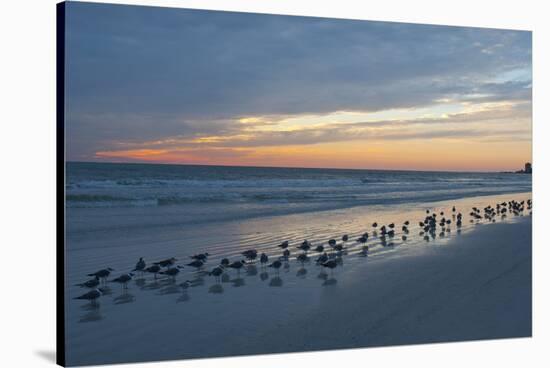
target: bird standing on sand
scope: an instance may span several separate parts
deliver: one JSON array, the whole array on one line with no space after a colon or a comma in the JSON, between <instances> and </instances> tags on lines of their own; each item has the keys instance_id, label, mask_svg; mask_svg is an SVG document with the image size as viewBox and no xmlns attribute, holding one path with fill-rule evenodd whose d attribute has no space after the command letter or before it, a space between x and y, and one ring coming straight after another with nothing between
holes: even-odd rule
<instances>
[{"instance_id":1,"label":"bird standing on sand","mask_svg":"<svg viewBox=\"0 0 550 368\"><path fill-rule=\"evenodd\" d=\"M139 272L143 272L146 266L146 264L142 257L140 257L138 262L137 262L135 267L133 271L132 269L132 272L139 271Z\"/></svg>"},{"instance_id":2,"label":"bird standing on sand","mask_svg":"<svg viewBox=\"0 0 550 368\"><path fill-rule=\"evenodd\" d=\"M227 267L230 263L230 262L228 258L224 258L220 261L220 265L224 267Z\"/></svg>"},{"instance_id":3,"label":"bird standing on sand","mask_svg":"<svg viewBox=\"0 0 550 368\"><path fill-rule=\"evenodd\" d=\"M218 281L220 276L223 274L223 268L219 266L217 267L216 267L209 273L210 275L215 277L216 281Z\"/></svg>"},{"instance_id":4,"label":"bird standing on sand","mask_svg":"<svg viewBox=\"0 0 550 368\"><path fill-rule=\"evenodd\" d=\"M161 267L167 267L173 265L177 260L176 258L172 257L171 258L157 262L153 263L156 265L158 265Z\"/></svg>"},{"instance_id":5,"label":"bird standing on sand","mask_svg":"<svg viewBox=\"0 0 550 368\"><path fill-rule=\"evenodd\" d=\"M189 257L192 259L202 261L204 263L206 262L209 255L210 254L206 252L204 253L197 254Z\"/></svg>"},{"instance_id":6,"label":"bird standing on sand","mask_svg":"<svg viewBox=\"0 0 550 368\"><path fill-rule=\"evenodd\" d=\"M328 256L326 252L322 254L316 261L317 264L321 264L327 262L328 260Z\"/></svg>"},{"instance_id":7,"label":"bird standing on sand","mask_svg":"<svg viewBox=\"0 0 550 368\"><path fill-rule=\"evenodd\" d=\"M257 250L253 249L249 250L247 250L243 252L242 253L243 256L250 261L252 261L256 259L257 257Z\"/></svg>"},{"instance_id":8,"label":"bird standing on sand","mask_svg":"<svg viewBox=\"0 0 550 368\"><path fill-rule=\"evenodd\" d=\"M297 260L298 261L302 263L302 266L308 259L308 258L306 254L305 253L301 253L303 254L298 255Z\"/></svg>"},{"instance_id":9,"label":"bird standing on sand","mask_svg":"<svg viewBox=\"0 0 550 368\"><path fill-rule=\"evenodd\" d=\"M204 264L205 263L199 260L194 260L194 261L187 264L187 265L195 268L198 269L202 268Z\"/></svg>"},{"instance_id":10,"label":"bird standing on sand","mask_svg":"<svg viewBox=\"0 0 550 368\"><path fill-rule=\"evenodd\" d=\"M184 268L182 266L178 266L176 267L170 268L164 271L161 271L160 274L162 274L173 277L175 279L177 275L180 271L180 268Z\"/></svg>"},{"instance_id":11,"label":"bird standing on sand","mask_svg":"<svg viewBox=\"0 0 550 368\"><path fill-rule=\"evenodd\" d=\"M347 242L349 238L347 234L342 236L342 241L346 242L346 240Z\"/></svg>"},{"instance_id":12,"label":"bird standing on sand","mask_svg":"<svg viewBox=\"0 0 550 368\"><path fill-rule=\"evenodd\" d=\"M154 265L149 267L144 270L149 273L153 273L156 280L157 276L157 275L161 268L158 264L154 264Z\"/></svg>"},{"instance_id":13,"label":"bird standing on sand","mask_svg":"<svg viewBox=\"0 0 550 368\"><path fill-rule=\"evenodd\" d=\"M282 265L282 263L278 260L275 261L268 266L269 267L276 269L277 273L278 273L280 268Z\"/></svg>"},{"instance_id":14,"label":"bird standing on sand","mask_svg":"<svg viewBox=\"0 0 550 368\"><path fill-rule=\"evenodd\" d=\"M311 247L310 243L306 240L304 240L300 246L297 247L305 252L307 252Z\"/></svg>"},{"instance_id":15,"label":"bird standing on sand","mask_svg":"<svg viewBox=\"0 0 550 368\"><path fill-rule=\"evenodd\" d=\"M289 241L285 241L278 246L283 249L284 249L288 248L289 244Z\"/></svg>"},{"instance_id":16,"label":"bird standing on sand","mask_svg":"<svg viewBox=\"0 0 550 368\"><path fill-rule=\"evenodd\" d=\"M97 299L102 295L102 292L98 289L96 288L84 294L74 298L75 299L85 300L89 300L92 304L95 304Z\"/></svg>"},{"instance_id":17,"label":"bird standing on sand","mask_svg":"<svg viewBox=\"0 0 550 368\"><path fill-rule=\"evenodd\" d=\"M243 266L245 263L245 261L243 260L239 261L236 261L232 263L229 265L227 266L229 267L237 270L237 272L240 276L240 270Z\"/></svg>"},{"instance_id":18,"label":"bird standing on sand","mask_svg":"<svg viewBox=\"0 0 550 368\"><path fill-rule=\"evenodd\" d=\"M109 267L108 268L100 270L94 273L88 274L88 276L95 276L104 281L106 280L106 279L114 269L113 269Z\"/></svg>"},{"instance_id":19,"label":"bird standing on sand","mask_svg":"<svg viewBox=\"0 0 550 368\"><path fill-rule=\"evenodd\" d=\"M318 245L315 249L316 251L320 253L323 252L324 248L323 245Z\"/></svg>"},{"instance_id":20,"label":"bird standing on sand","mask_svg":"<svg viewBox=\"0 0 550 368\"><path fill-rule=\"evenodd\" d=\"M260 257L260 262L262 266L266 264L268 261L268 256L264 253L262 253Z\"/></svg>"},{"instance_id":21,"label":"bird standing on sand","mask_svg":"<svg viewBox=\"0 0 550 368\"><path fill-rule=\"evenodd\" d=\"M378 226L377 222L374 222L372 225L373 228L376 228Z\"/></svg>"},{"instance_id":22,"label":"bird standing on sand","mask_svg":"<svg viewBox=\"0 0 550 368\"><path fill-rule=\"evenodd\" d=\"M99 285L99 281L100 283L99 277L95 276L94 278L85 282L80 284L76 284L75 286L85 287L88 288L95 288Z\"/></svg>"},{"instance_id":23,"label":"bird standing on sand","mask_svg":"<svg viewBox=\"0 0 550 368\"><path fill-rule=\"evenodd\" d=\"M331 274L333 270L333 269L337 267L337 261L335 260L330 260L321 264L323 267L328 268L331 270Z\"/></svg>"},{"instance_id":24,"label":"bird standing on sand","mask_svg":"<svg viewBox=\"0 0 550 368\"><path fill-rule=\"evenodd\" d=\"M127 287L127 283L132 280L133 274L134 273L127 273L129 274L124 274L112 280L111 281L111 282L120 283L123 287L125 290Z\"/></svg>"}]
</instances>

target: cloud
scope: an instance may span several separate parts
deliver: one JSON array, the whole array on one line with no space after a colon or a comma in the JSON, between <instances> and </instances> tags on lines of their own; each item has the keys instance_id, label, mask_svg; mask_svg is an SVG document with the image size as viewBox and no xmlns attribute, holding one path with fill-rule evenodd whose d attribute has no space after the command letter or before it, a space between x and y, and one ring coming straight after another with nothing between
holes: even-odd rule
<instances>
[{"instance_id":1,"label":"cloud","mask_svg":"<svg viewBox=\"0 0 550 368\"><path fill-rule=\"evenodd\" d=\"M502 104L477 105L472 107L473 111L450 114L440 117L428 117L394 120L381 120L347 123L332 123L317 125L310 127L279 130L255 130L236 121L226 127L227 135L177 136L151 141L134 142L130 141L115 142L112 146L121 150L157 149L176 150L180 149L243 148L278 146L309 145L324 143L355 141L389 141L433 139L457 139L468 138L472 140L530 140L530 121L531 113L530 104L524 103L515 104L506 103ZM261 128L266 122L259 118L257 122ZM503 124L509 121L515 124Z\"/></svg>"},{"instance_id":2,"label":"cloud","mask_svg":"<svg viewBox=\"0 0 550 368\"><path fill-rule=\"evenodd\" d=\"M89 157L93 152L111 149L115 142L138 142L167 139L171 137L232 136L241 129L234 121L247 116L322 114L337 111L378 111L434 105L445 99L467 103L506 101L530 101L531 37L530 32L312 18L83 3L68 3L67 14L67 137L69 158ZM313 131L279 134L282 140L310 142L312 138L330 139L333 130ZM518 80L501 79L517 71L525 78Z\"/></svg>"}]
</instances>

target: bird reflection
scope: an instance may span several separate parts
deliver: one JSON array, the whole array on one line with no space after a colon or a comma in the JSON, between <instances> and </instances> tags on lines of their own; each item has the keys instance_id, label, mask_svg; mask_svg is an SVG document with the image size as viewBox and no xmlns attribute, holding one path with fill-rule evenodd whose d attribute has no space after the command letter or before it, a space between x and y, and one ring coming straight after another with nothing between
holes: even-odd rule
<instances>
[{"instance_id":1,"label":"bird reflection","mask_svg":"<svg viewBox=\"0 0 550 368\"><path fill-rule=\"evenodd\" d=\"M331 279L326 279L322 284L322 286L332 286L337 284L337 280L334 278L329 278Z\"/></svg>"},{"instance_id":2,"label":"bird reflection","mask_svg":"<svg viewBox=\"0 0 550 368\"><path fill-rule=\"evenodd\" d=\"M221 282L224 283L229 283L231 281L230 276L229 274L225 273L221 276Z\"/></svg>"},{"instance_id":3,"label":"bird reflection","mask_svg":"<svg viewBox=\"0 0 550 368\"><path fill-rule=\"evenodd\" d=\"M247 276L254 276L258 274L257 267L254 265L248 265L245 270Z\"/></svg>"},{"instance_id":4,"label":"bird reflection","mask_svg":"<svg viewBox=\"0 0 550 368\"><path fill-rule=\"evenodd\" d=\"M220 284L213 284L208 290L209 293L216 294L222 294L224 291L223 286Z\"/></svg>"},{"instance_id":5,"label":"bird reflection","mask_svg":"<svg viewBox=\"0 0 550 368\"><path fill-rule=\"evenodd\" d=\"M303 278L305 277L307 273L307 269L302 267L302 268L299 269L296 274L297 277Z\"/></svg>"},{"instance_id":6,"label":"bird reflection","mask_svg":"<svg viewBox=\"0 0 550 368\"><path fill-rule=\"evenodd\" d=\"M324 280L327 280L328 276L328 274L326 272L322 271L318 274L317 278Z\"/></svg>"},{"instance_id":7,"label":"bird reflection","mask_svg":"<svg viewBox=\"0 0 550 368\"><path fill-rule=\"evenodd\" d=\"M185 290L176 301L176 303L187 302L191 299L189 295Z\"/></svg>"},{"instance_id":8,"label":"bird reflection","mask_svg":"<svg viewBox=\"0 0 550 368\"><path fill-rule=\"evenodd\" d=\"M99 308L94 308L94 309L87 313L81 316L78 322L81 323L95 322L99 321L103 319L103 315L100 312Z\"/></svg>"},{"instance_id":9,"label":"bird reflection","mask_svg":"<svg viewBox=\"0 0 550 368\"><path fill-rule=\"evenodd\" d=\"M260 279L263 281L267 280L269 278L269 274L266 272L262 272L260 275Z\"/></svg>"},{"instance_id":10,"label":"bird reflection","mask_svg":"<svg viewBox=\"0 0 550 368\"><path fill-rule=\"evenodd\" d=\"M181 287L175 284L174 284L161 288L163 289L160 289L158 294L161 295L167 295L176 294L180 292L180 289Z\"/></svg>"},{"instance_id":11,"label":"bird reflection","mask_svg":"<svg viewBox=\"0 0 550 368\"><path fill-rule=\"evenodd\" d=\"M136 298L133 294L129 293L126 292L118 296L113 299L115 305L116 304L125 304L135 302Z\"/></svg>"},{"instance_id":12,"label":"bird reflection","mask_svg":"<svg viewBox=\"0 0 550 368\"><path fill-rule=\"evenodd\" d=\"M241 287L245 285L245 280L242 278L238 278L231 280L231 281L234 287Z\"/></svg>"},{"instance_id":13,"label":"bird reflection","mask_svg":"<svg viewBox=\"0 0 550 368\"><path fill-rule=\"evenodd\" d=\"M139 288L143 288L146 284L146 279L144 278L140 278L135 280L135 285L139 287Z\"/></svg>"},{"instance_id":14,"label":"bird reflection","mask_svg":"<svg viewBox=\"0 0 550 368\"><path fill-rule=\"evenodd\" d=\"M283 284L283 280L279 277L278 276L271 279L269 285L271 287L281 287Z\"/></svg>"},{"instance_id":15,"label":"bird reflection","mask_svg":"<svg viewBox=\"0 0 550 368\"><path fill-rule=\"evenodd\" d=\"M104 296L112 295L112 289L108 286L103 286L99 288L98 288Z\"/></svg>"}]
</instances>

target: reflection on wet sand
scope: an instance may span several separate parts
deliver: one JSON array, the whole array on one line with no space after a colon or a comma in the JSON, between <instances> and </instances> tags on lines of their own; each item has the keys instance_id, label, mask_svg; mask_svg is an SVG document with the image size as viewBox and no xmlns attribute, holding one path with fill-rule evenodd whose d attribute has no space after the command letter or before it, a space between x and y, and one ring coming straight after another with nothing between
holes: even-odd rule
<instances>
[{"instance_id":1,"label":"reflection on wet sand","mask_svg":"<svg viewBox=\"0 0 550 368\"><path fill-rule=\"evenodd\" d=\"M222 294L224 291L224 289L222 285L220 284L214 284L209 288L208 292L214 294Z\"/></svg>"},{"instance_id":2,"label":"reflection on wet sand","mask_svg":"<svg viewBox=\"0 0 550 368\"><path fill-rule=\"evenodd\" d=\"M266 256L263 263L256 265L255 257L248 257L249 261L235 261L232 266L225 257L214 269L219 270L215 273L204 270L200 267L187 274L190 279L181 283L181 275L178 271L173 277L160 275L146 276L140 275L129 288L144 291L157 291L151 294L161 296L178 295L177 303L189 301L192 288L199 288L208 282L207 292L211 294L223 294L227 289L222 285L230 283L233 288L240 288L249 285L262 285L247 280L270 281L266 284L270 287L282 287L284 282L279 275L280 267L286 275L294 269L296 279L306 279L310 270L314 275L319 271L316 277L324 287L338 285L338 280L334 277L344 266L344 257L347 263L356 257L368 258L401 247L414 236L408 237L404 234L409 234L408 221L402 226L402 233L395 234L391 223L386 230L385 226L380 227L380 232L375 231L364 233L357 241L347 240L340 242L331 238L328 246L320 245L310 250L310 243L306 241L301 246L307 245L302 253L296 254L294 258L289 257L290 253L286 247L282 257L273 257L274 261L268 265ZM452 220L445 220L443 212L438 213L427 211L428 215L419 222L420 230L417 241L433 242L440 238L450 238L455 234L460 236L462 231L461 222L462 214L452 215ZM524 202L503 203L494 207L489 206L483 209L474 208L470 215L472 225L482 224L483 217L490 223L496 222L495 218L506 206L509 212L522 216ZM80 316L79 322L96 322L104 318L100 311L100 302L95 300L80 307L86 313ZM123 287L121 294L112 298L112 304L117 305L133 303L138 298ZM103 297L113 296L113 290L104 283L98 289ZM205 264L207 261L208 253L194 256L203 256ZM396 234L402 242L392 240ZM531 202L527 200L527 208L531 210ZM442 216L438 226L436 216ZM293 276L289 275L284 278L291 281ZM450 226L454 221L455 225L452 232ZM230 268L235 268L236 272L230 273ZM180 278L180 283L176 279L178 273ZM86 284L76 284L80 287Z\"/></svg>"},{"instance_id":3,"label":"reflection on wet sand","mask_svg":"<svg viewBox=\"0 0 550 368\"><path fill-rule=\"evenodd\" d=\"M133 294L126 292L118 296L113 299L115 305L116 304L126 304L130 303L135 302L136 298Z\"/></svg>"},{"instance_id":4,"label":"reflection on wet sand","mask_svg":"<svg viewBox=\"0 0 550 368\"><path fill-rule=\"evenodd\" d=\"M333 278L329 278L331 279L326 279L322 284L322 286L332 286L337 284L337 279Z\"/></svg>"},{"instance_id":5,"label":"reflection on wet sand","mask_svg":"<svg viewBox=\"0 0 550 368\"><path fill-rule=\"evenodd\" d=\"M245 286L245 279L240 277L238 278L230 280L234 287L240 287Z\"/></svg>"},{"instance_id":6,"label":"reflection on wet sand","mask_svg":"<svg viewBox=\"0 0 550 368\"><path fill-rule=\"evenodd\" d=\"M187 302L191 300L191 298L187 292L185 290L178 298L176 301L176 303Z\"/></svg>"},{"instance_id":7,"label":"reflection on wet sand","mask_svg":"<svg viewBox=\"0 0 550 368\"><path fill-rule=\"evenodd\" d=\"M271 279L269 285L271 287L279 287L283 286L283 280L279 277L278 276Z\"/></svg>"},{"instance_id":8,"label":"reflection on wet sand","mask_svg":"<svg viewBox=\"0 0 550 368\"><path fill-rule=\"evenodd\" d=\"M80 323L96 322L102 320L104 316L100 313L100 309L98 308L82 315L78 321Z\"/></svg>"}]
</instances>

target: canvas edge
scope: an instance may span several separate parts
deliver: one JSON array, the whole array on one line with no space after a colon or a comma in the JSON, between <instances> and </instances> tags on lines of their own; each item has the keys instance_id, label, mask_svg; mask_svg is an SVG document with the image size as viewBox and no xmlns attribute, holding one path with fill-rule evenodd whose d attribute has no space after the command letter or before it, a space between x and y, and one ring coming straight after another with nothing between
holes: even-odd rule
<instances>
[{"instance_id":1,"label":"canvas edge","mask_svg":"<svg viewBox=\"0 0 550 368\"><path fill-rule=\"evenodd\" d=\"M65 52L65 20L66 2L61 2L56 4L56 364L62 366L66 366L65 341L65 247L65 215L64 192L65 188L64 184L65 180L65 139L64 135L65 125Z\"/></svg>"}]
</instances>

